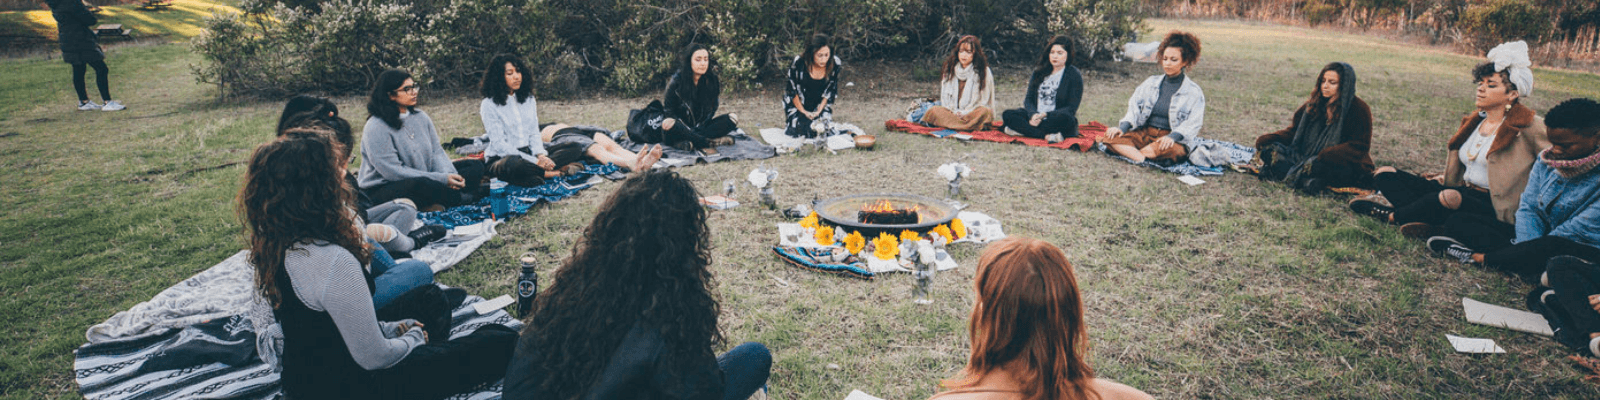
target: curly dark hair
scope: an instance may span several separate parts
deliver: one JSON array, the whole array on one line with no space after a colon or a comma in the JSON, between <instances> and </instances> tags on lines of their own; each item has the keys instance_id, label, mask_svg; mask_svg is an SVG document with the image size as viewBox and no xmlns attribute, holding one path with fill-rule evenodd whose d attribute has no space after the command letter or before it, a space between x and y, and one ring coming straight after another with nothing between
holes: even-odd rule
<instances>
[{"instance_id":1,"label":"curly dark hair","mask_svg":"<svg viewBox=\"0 0 1600 400\"><path fill-rule=\"evenodd\" d=\"M498 105L505 105L508 97L514 93L518 102L525 102L532 94L532 86L529 81L530 77L529 70L519 58L508 54L502 54L493 58L484 72L480 84L480 94L484 97L489 99ZM504 66L509 63L524 77L521 86L513 92L506 83Z\"/></svg>"},{"instance_id":2,"label":"curly dark hair","mask_svg":"<svg viewBox=\"0 0 1600 400\"><path fill-rule=\"evenodd\" d=\"M406 80L414 78L411 74L405 71L397 69L390 69L382 72L374 83L366 107L371 117L380 119L393 129L401 129L403 122L400 118L399 105L390 96L400 89ZM408 107L408 111L414 111L415 107Z\"/></svg>"},{"instance_id":3,"label":"curly dark hair","mask_svg":"<svg viewBox=\"0 0 1600 400\"><path fill-rule=\"evenodd\" d=\"M1163 54L1167 48L1177 48L1181 50L1182 54L1182 60L1189 66L1193 66L1199 59L1201 52L1201 42L1198 37L1190 33L1173 30L1160 43L1157 53L1158 57Z\"/></svg>"},{"instance_id":4,"label":"curly dark hair","mask_svg":"<svg viewBox=\"0 0 1600 400\"><path fill-rule=\"evenodd\" d=\"M371 250L367 248L350 206L353 202L353 192L339 173L339 153L332 144L331 133L325 130L295 128L289 130L278 139L257 147L249 163L244 184L237 197L237 209L245 226L250 249L249 262L256 267L256 288L276 309L283 301L275 282L283 277L286 252L297 243L313 240L327 241L349 250L363 266L370 260Z\"/></svg>"},{"instance_id":5,"label":"curly dark hair","mask_svg":"<svg viewBox=\"0 0 1600 400\"><path fill-rule=\"evenodd\" d=\"M988 71L987 58L981 46L981 41L978 37L971 35L961 36L943 63L941 70L941 80L949 80L954 78L956 69L959 65L959 54L964 46L969 47L973 54L971 64L973 70L977 75L976 79L979 91L983 90L986 85Z\"/></svg>"},{"instance_id":6,"label":"curly dark hair","mask_svg":"<svg viewBox=\"0 0 1600 400\"><path fill-rule=\"evenodd\" d=\"M1516 84L1510 80L1509 72L1505 70L1497 71L1493 62L1488 62L1479 64L1472 69L1473 81L1474 84L1480 83L1492 76L1497 76L1501 78L1500 81L1504 83L1508 92L1518 90ZM1520 95L1519 98L1512 100L1514 104L1520 102Z\"/></svg>"},{"instance_id":7,"label":"curly dark hair","mask_svg":"<svg viewBox=\"0 0 1600 400\"><path fill-rule=\"evenodd\" d=\"M721 309L714 293L706 213L698 201L698 193L689 181L668 170L652 170L632 176L602 204L592 223L584 230L569 259L553 275L554 283L534 300L534 312L522 334L525 342L541 351L528 362L545 377L537 390L550 398L565 399L578 398L599 378L611 356L633 325L657 330L668 346L661 364L682 371L694 360L714 357L712 349L726 342L716 324Z\"/></svg>"},{"instance_id":8,"label":"curly dark hair","mask_svg":"<svg viewBox=\"0 0 1600 400\"><path fill-rule=\"evenodd\" d=\"M1564 101L1550 110L1545 117L1545 124L1548 129L1569 129L1581 136L1591 137L1600 131L1600 103L1587 98L1572 98Z\"/></svg>"}]
</instances>

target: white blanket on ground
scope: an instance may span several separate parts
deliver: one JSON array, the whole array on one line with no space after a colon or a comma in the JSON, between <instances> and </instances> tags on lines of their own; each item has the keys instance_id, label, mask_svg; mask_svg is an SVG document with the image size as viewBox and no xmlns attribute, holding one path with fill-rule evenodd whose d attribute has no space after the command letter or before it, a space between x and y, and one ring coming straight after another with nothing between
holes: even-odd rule
<instances>
[{"instance_id":1,"label":"white blanket on ground","mask_svg":"<svg viewBox=\"0 0 1600 400\"><path fill-rule=\"evenodd\" d=\"M248 251L242 250L218 264L187 279L159 293L151 300L138 304L126 311L118 312L104 322L91 326L85 334L89 343L98 343L113 340L120 340L162 333L167 329L176 329L217 318L247 313L258 297L254 291L253 267L247 262Z\"/></svg>"},{"instance_id":2,"label":"white blanket on ground","mask_svg":"<svg viewBox=\"0 0 1600 400\"><path fill-rule=\"evenodd\" d=\"M497 234L495 227L499 222L495 220L486 220L476 224L460 226L451 229L447 236L411 253L414 259L428 263L435 274L445 270L460 262Z\"/></svg>"}]
</instances>

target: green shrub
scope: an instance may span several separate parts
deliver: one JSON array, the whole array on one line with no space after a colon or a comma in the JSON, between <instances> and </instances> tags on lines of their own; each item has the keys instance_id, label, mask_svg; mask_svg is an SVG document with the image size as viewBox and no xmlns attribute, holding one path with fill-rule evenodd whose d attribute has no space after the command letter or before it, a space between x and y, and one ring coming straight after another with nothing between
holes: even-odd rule
<instances>
[{"instance_id":1,"label":"green shrub","mask_svg":"<svg viewBox=\"0 0 1600 400\"><path fill-rule=\"evenodd\" d=\"M1526 0L1494 0L1484 4L1475 4L1467 7L1460 22L1461 28L1470 34L1477 47L1485 49L1501 42L1520 40L1536 41L1549 32L1552 27L1551 15L1546 11Z\"/></svg>"},{"instance_id":2,"label":"green shrub","mask_svg":"<svg viewBox=\"0 0 1600 400\"><path fill-rule=\"evenodd\" d=\"M834 37L834 53L848 61L877 57L926 59L943 57L961 34L978 34L998 61L1027 63L1037 57L1038 47L1056 32L1076 39L1081 53L1075 60L1103 59L1123 43L1134 38L1142 23L1138 0L640 0L634 1L482 0L240 0L242 13L213 15L207 20L208 30L192 42L205 61L194 69L200 81L219 85L225 95L281 96L300 92L357 93L366 90L378 73L387 68L403 68L433 89L468 89L477 84L484 62L500 53L516 54L531 65L530 80L543 97L561 97L586 89L606 88L634 96L659 90L678 62L679 52L692 42L711 46L726 87L739 90L782 75L812 33L828 33Z\"/></svg>"},{"instance_id":3,"label":"green shrub","mask_svg":"<svg viewBox=\"0 0 1600 400\"><path fill-rule=\"evenodd\" d=\"M1314 26L1322 24L1331 23L1337 21L1340 11L1339 7L1322 0L1312 0L1304 3L1301 9L1302 14L1307 22L1309 24Z\"/></svg>"}]
</instances>

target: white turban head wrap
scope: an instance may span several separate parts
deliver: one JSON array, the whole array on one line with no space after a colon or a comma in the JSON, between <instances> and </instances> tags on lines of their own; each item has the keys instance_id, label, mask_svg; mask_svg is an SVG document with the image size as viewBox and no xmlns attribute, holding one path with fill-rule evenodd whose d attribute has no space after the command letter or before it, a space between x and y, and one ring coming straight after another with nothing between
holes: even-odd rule
<instances>
[{"instance_id":1,"label":"white turban head wrap","mask_svg":"<svg viewBox=\"0 0 1600 400\"><path fill-rule=\"evenodd\" d=\"M1487 54L1488 61L1493 63L1497 72L1506 72L1510 82L1514 84L1520 95L1524 97L1531 96L1533 92L1533 75L1531 71L1531 64L1528 46L1525 41L1515 41L1501 44L1490 50Z\"/></svg>"}]
</instances>

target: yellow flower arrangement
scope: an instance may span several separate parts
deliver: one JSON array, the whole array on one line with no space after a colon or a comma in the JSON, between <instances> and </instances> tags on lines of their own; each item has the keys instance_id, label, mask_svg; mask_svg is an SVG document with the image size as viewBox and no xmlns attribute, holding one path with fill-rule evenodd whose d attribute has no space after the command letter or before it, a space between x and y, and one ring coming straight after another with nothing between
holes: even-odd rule
<instances>
[{"instance_id":1,"label":"yellow flower arrangement","mask_svg":"<svg viewBox=\"0 0 1600 400\"><path fill-rule=\"evenodd\" d=\"M815 211L814 211L804 218L800 220L799 224L804 228L816 229L820 226L819 221L819 217Z\"/></svg>"},{"instance_id":2,"label":"yellow flower arrangement","mask_svg":"<svg viewBox=\"0 0 1600 400\"><path fill-rule=\"evenodd\" d=\"M897 256L899 252L898 248L899 244L897 239L886 232L884 232L872 241L875 247L874 256L882 260L889 260Z\"/></svg>"},{"instance_id":3,"label":"yellow flower arrangement","mask_svg":"<svg viewBox=\"0 0 1600 400\"><path fill-rule=\"evenodd\" d=\"M951 230L948 226L944 225L939 225L932 229L932 233L936 234L944 238L947 243L954 240L953 234Z\"/></svg>"},{"instance_id":4,"label":"yellow flower arrangement","mask_svg":"<svg viewBox=\"0 0 1600 400\"><path fill-rule=\"evenodd\" d=\"M864 248L866 244L866 238L858 232L852 232L843 239L845 247L850 254L859 254Z\"/></svg>"},{"instance_id":5,"label":"yellow flower arrangement","mask_svg":"<svg viewBox=\"0 0 1600 400\"><path fill-rule=\"evenodd\" d=\"M901 242L915 242L921 240L921 235L915 232L908 230L903 230L898 237Z\"/></svg>"},{"instance_id":6,"label":"yellow flower arrangement","mask_svg":"<svg viewBox=\"0 0 1600 400\"><path fill-rule=\"evenodd\" d=\"M950 224L950 229L955 238L964 238L967 234L967 230L962 220L958 219L953 219Z\"/></svg>"},{"instance_id":7,"label":"yellow flower arrangement","mask_svg":"<svg viewBox=\"0 0 1600 400\"><path fill-rule=\"evenodd\" d=\"M833 227L823 226L817 228L814 237L817 243L823 245L832 245L835 241Z\"/></svg>"}]
</instances>

